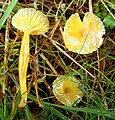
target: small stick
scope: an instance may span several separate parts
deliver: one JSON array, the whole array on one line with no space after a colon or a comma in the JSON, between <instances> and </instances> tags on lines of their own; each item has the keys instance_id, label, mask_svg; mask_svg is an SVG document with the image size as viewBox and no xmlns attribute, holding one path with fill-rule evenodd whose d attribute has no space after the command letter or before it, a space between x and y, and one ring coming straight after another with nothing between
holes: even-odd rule
<instances>
[{"instance_id":1,"label":"small stick","mask_svg":"<svg viewBox=\"0 0 115 120\"><path fill-rule=\"evenodd\" d=\"M49 61L44 55L42 52L41 54L38 54L43 58L41 59L46 60L46 62L48 65L52 70L55 74L59 74L57 72Z\"/></svg>"},{"instance_id":2,"label":"small stick","mask_svg":"<svg viewBox=\"0 0 115 120\"><path fill-rule=\"evenodd\" d=\"M93 13L92 4L92 0L89 0L89 12L92 13ZM98 64L98 68L100 71L100 67L99 56L99 52L97 47L97 54ZM93 14L92 16L92 20L94 24L94 31L96 34L95 22ZM97 46L95 38L95 36L93 36L94 40L94 44ZM98 71L98 77L100 77L100 73Z\"/></svg>"},{"instance_id":3,"label":"small stick","mask_svg":"<svg viewBox=\"0 0 115 120\"><path fill-rule=\"evenodd\" d=\"M38 92L38 80L37 82L38 78L38 68L37 67L38 55L36 56L35 57L34 62L34 78L35 84L34 86L36 93L37 100L40 108L41 106L43 109L43 106L40 98ZM36 40L35 53L35 55L36 55L37 51L37 38Z\"/></svg>"},{"instance_id":4,"label":"small stick","mask_svg":"<svg viewBox=\"0 0 115 120\"><path fill-rule=\"evenodd\" d=\"M9 38L9 32L11 19L11 16L9 16L7 20L6 28L5 37L5 43L4 56L4 70L6 70L7 66L8 58L7 60L8 56L8 52ZM5 94L5 82L4 80L3 87L3 94Z\"/></svg>"},{"instance_id":5,"label":"small stick","mask_svg":"<svg viewBox=\"0 0 115 120\"><path fill-rule=\"evenodd\" d=\"M87 0L83 0L83 2L79 8L77 9L81 9L84 5L86 1Z\"/></svg>"},{"instance_id":6,"label":"small stick","mask_svg":"<svg viewBox=\"0 0 115 120\"><path fill-rule=\"evenodd\" d=\"M56 14L55 21L57 22L58 21L58 17L56 16L58 16L58 12L63 1L64 0L61 0L58 7Z\"/></svg>"},{"instance_id":7,"label":"small stick","mask_svg":"<svg viewBox=\"0 0 115 120\"><path fill-rule=\"evenodd\" d=\"M110 14L115 20L115 17L106 5L103 1L104 0L101 0L102 3Z\"/></svg>"},{"instance_id":8,"label":"small stick","mask_svg":"<svg viewBox=\"0 0 115 120\"><path fill-rule=\"evenodd\" d=\"M92 0L89 0L89 12L93 13L92 4Z\"/></svg>"}]
</instances>

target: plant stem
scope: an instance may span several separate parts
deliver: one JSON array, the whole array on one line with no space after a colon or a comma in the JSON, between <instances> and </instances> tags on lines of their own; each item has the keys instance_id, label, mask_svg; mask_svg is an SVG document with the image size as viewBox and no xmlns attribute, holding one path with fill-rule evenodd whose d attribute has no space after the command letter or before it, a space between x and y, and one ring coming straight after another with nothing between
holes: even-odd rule
<instances>
[{"instance_id":1,"label":"plant stem","mask_svg":"<svg viewBox=\"0 0 115 120\"><path fill-rule=\"evenodd\" d=\"M92 4L92 0L89 0L89 12L93 13Z\"/></svg>"}]
</instances>

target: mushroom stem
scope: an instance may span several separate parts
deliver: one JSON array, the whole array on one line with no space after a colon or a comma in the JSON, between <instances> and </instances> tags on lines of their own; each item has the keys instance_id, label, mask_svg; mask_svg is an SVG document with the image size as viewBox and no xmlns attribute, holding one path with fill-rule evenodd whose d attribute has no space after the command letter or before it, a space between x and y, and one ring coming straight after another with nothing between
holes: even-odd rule
<instances>
[{"instance_id":1,"label":"mushroom stem","mask_svg":"<svg viewBox=\"0 0 115 120\"><path fill-rule=\"evenodd\" d=\"M24 35L22 39L21 48L19 58L19 67L18 65L19 69L18 67L19 71L19 80L20 86L21 96L21 100L19 106L20 107L24 107L27 101L27 93L26 78L27 71L29 59L29 35L31 35L27 32L24 32Z\"/></svg>"}]
</instances>

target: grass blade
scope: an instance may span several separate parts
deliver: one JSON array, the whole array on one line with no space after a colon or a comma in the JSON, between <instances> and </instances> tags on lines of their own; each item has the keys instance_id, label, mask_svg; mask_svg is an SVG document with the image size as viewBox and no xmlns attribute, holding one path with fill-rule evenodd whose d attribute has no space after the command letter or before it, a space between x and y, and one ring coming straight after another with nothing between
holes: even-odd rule
<instances>
[{"instance_id":1,"label":"grass blade","mask_svg":"<svg viewBox=\"0 0 115 120\"><path fill-rule=\"evenodd\" d=\"M32 120L30 111L29 110L28 105L26 103L25 110L27 120Z\"/></svg>"},{"instance_id":2,"label":"grass blade","mask_svg":"<svg viewBox=\"0 0 115 120\"><path fill-rule=\"evenodd\" d=\"M8 118L8 120L13 120L13 119L15 116L17 112L19 103L20 101L20 91L18 91L16 98L14 98L12 105L12 109Z\"/></svg>"},{"instance_id":3,"label":"grass blade","mask_svg":"<svg viewBox=\"0 0 115 120\"><path fill-rule=\"evenodd\" d=\"M12 1L6 10L4 14L0 20L0 30L1 28L5 22L11 12L16 4L18 0L12 0Z\"/></svg>"},{"instance_id":4,"label":"grass blade","mask_svg":"<svg viewBox=\"0 0 115 120\"><path fill-rule=\"evenodd\" d=\"M0 120L5 120L3 115L2 108L0 108Z\"/></svg>"},{"instance_id":5,"label":"grass blade","mask_svg":"<svg viewBox=\"0 0 115 120\"><path fill-rule=\"evenodd\" d=\"M54 106L67 110L78 111L86 113L93 113L94 114L103 116L114 119L115 117L115 111L104 110L98 109L84 108L70 107L58 105L49 103L43 102L46 106L46 104L49 105Z\"/></svg>"},{"instance_id":6,"label":"grass blade","mask_svg":"<svg viewBox=\"0 0 115 120\"><path fill-rule=\"evenodd\" d=\"M60 112L54 108L47 104L45 104L44 107L47 111L49 111L53 114L54 114L60 118L60 119L65 120L69 120L69 118L68 118Z\"/></svg>"}]
</instances>

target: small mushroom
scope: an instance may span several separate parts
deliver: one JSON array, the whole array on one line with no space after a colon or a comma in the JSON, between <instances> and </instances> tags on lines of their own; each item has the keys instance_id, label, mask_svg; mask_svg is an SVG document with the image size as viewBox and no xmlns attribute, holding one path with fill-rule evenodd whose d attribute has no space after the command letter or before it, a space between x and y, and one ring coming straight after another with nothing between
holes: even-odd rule
<instances>
[{"instance_id":1,"label":"small mushroom","mask_svg":"<svg viewBox=\"0 0 115 120\"><path fill-rule=\"evenodd\" d=\"M92 52L97 50L101 45L103 41L103 37L102 39L103 34L105 34L105 29L103 24L101 20L96 15L91 12L86 12L82 22L81 20L78 13L76 13L70 16L70 17L67 21L65 25L64 30L63 36L66 47L71 51L76 53L83 54L87 54L92 53Z\"/></svg>"},{"instance_id":2,"label":"small mushroom","mask_svg":"<svg viewBox=\"0 0 115 120\"><path fill-rule=\"evenodd\" d=\"M56 81L55 79L52 86L53 88L53 92L58 101L59 101L63 104L67 106L72 106L75 102L78 103L79 103L83 95L83 92L79 89L80 85L80 83L74 76L70 76L66 75L68 76L58 77L57 77Z\"/></svg>"},{"instance_id":3,"label":"small mushroom","mask_svg":"<svg viewBox=\"0 0 115 120\"><path fill-rule=\"evenodd\" d=\"M22 39L21 48L19 58L19 64L18 68L19 74L19 79L21 95L21 100L19 106L20 107L24 107L27 101L27 93L26 78L28 65L29 59L29 38L30 34L34 35L38 35L43 34L48 31L49 25L48 19L46 15L45 15L41 12L37 10L36 10L33 8L25 8L18 10L18 12L13 16L12 21L12 25L19 30L24 32L24 35Z\"/></svg>"}]
</instances>

